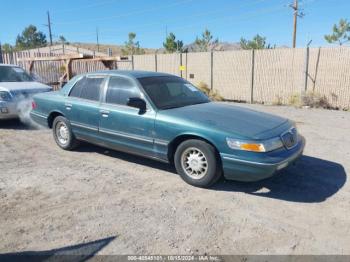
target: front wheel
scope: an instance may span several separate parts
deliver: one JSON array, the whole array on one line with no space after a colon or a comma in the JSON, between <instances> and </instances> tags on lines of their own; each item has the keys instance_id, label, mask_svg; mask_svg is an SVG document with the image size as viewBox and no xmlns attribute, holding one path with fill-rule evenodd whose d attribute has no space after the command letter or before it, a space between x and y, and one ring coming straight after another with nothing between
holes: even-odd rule
<instances>
[{"instance_id":1,"label":"front wheel","mask_svg":"<svg viewBox=\"0 0 350 262\"><path fill-rule=\"evenodd\" d=\"M221 176L222 173L219 159L214 147L211 145L201 140L191 139L192 140L187 140L181 143L176 150L174 160L176 169L184 181L194 186L203 187L208 187L215 183Z\"/></svg>"},{"instance_id":2,"label":"front wheel","mask_svg":"<svg viewBox=\"0 0 350 262\"><path fill-rule=\"evenodd\" d=\"M59 116L54 119L53 126L52 131L53 129L53 134L55 141L59 147L60 147L65 150L72 150L77 147L78 143L78 142L73 133L72 132L71 126L69 122L66 118L62 116Z\"/></svg>"}]
</instances>

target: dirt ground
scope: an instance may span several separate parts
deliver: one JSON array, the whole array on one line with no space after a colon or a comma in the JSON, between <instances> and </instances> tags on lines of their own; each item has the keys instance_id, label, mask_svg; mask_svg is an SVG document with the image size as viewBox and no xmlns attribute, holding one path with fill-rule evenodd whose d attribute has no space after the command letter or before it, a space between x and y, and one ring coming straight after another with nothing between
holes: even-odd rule
<instances>
[{"instance_id":1,"label":"dirt ground","mask_svg":"<svg viewBox=\"0 0 350 262\"><path fill-rule=\"evenodd\" d=\"M83 247L97 254L309 254L350 254L350 186L346 178L350 171L350 113L346 112L241 104L248 107L284 116L296 121L300 132L308 139L305 154L296 165L288 168L279 175L267 180L255 183L241 183L222 180L211 189L199 189L184 183L170 166L160 163L86 144L74 152L63 151L56 146L50 130L28 128L17 121L0 122L0 253L31 251L65 250Z\"/></svg>"}]
</instances>

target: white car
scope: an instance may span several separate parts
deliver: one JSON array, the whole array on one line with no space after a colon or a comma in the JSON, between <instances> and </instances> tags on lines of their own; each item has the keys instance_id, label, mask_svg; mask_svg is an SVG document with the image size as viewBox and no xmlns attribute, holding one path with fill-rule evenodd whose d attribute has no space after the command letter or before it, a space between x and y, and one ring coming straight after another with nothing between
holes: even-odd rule
<instances>
[{"instance_id":1,"label":"white car","mask_svg":"<svg viewBox=\"0 0 350 262\"><path fill-rule=\"evenodd\" d=\"M31 103L31 99L33 95L38 93L52 91L52 87L43 84L35 81L25 70L18 66L5 64L0 64L0 119L8 119L21 117L21 113L28 108L29 104Z\"/></svg>"}]
</instances>

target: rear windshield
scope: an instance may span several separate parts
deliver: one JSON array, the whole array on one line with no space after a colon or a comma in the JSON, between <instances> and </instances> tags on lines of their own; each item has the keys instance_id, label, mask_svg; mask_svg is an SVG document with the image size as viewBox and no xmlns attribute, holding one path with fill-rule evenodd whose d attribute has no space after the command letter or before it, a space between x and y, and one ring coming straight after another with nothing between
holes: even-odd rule
<instances>
[{"instance_id":1,"label":"rear windshield","mask_svg":"<svg viewBox=\"0 0 350 262\"><path fill-rule=\"evenodd\" d=\"M33 81L32 77L23 70L22 68L18 67L4 66L0 66L0 82L22 82Z\"/></svg>"}]
</instances>

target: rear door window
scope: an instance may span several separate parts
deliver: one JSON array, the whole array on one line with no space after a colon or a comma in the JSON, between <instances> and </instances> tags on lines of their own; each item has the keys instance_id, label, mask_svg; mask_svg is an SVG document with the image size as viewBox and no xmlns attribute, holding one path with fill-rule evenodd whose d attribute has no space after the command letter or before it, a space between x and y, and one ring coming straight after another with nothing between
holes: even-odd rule
<instances>
[{"instance_id":1,"label":"rear door window","mask_svg":"<svg viewBox=\"0 0 350 262\"><path fill-rule=\"evenodd\" d=\"M86 77L85 79L85 77L77 81L73 87L72 88L70 92L69 96L74 97L80 97L81 92L83 87L85 84Z\"/></svg>"},{"instance_id":2,"label":"rear door window","mask_svg":"<svg viewBox=\"0 0 350 262\"><path fill-rule=\"evenodd\" d=\"M82 98L83 99L94 101L99 101L100 97L102 82L103 84L104 77L84 77L75 84L71 91L69 96L74 97Z\"/></svg>"}]
</instances>

